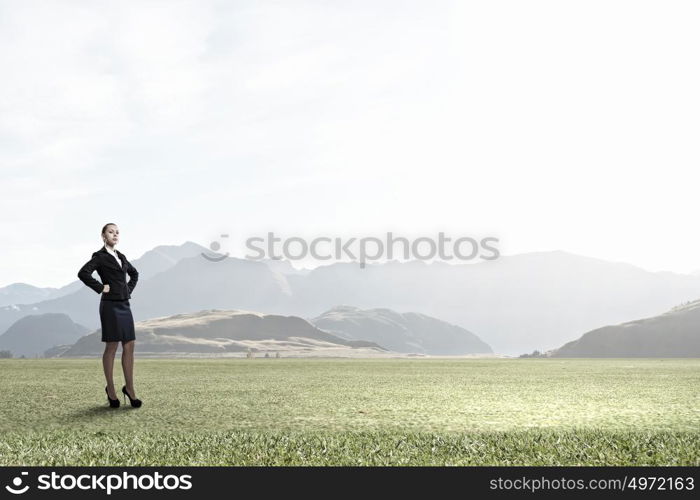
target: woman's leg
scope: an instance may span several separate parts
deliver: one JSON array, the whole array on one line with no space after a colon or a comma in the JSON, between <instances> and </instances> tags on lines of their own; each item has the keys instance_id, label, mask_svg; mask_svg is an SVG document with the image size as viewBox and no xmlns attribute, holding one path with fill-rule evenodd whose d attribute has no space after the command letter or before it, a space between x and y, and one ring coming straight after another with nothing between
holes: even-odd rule
<instances>
[{"instance_id":1,"label":"woman's leg","mask_svg":"<svg viewBox=\"0 0 700 500\"><path fill-rule=\"evenodd\" d=\"M122 342L122 358L121 356L123 370L126 384L127 391L132 398L136 398L133 376L134 352L135 340L128 341Z\"/></svg>"},{"instance_id":2,"label":"woman's leg","mask_svg":"<svg viewBox=\"0 0 700 500\"><path fill-rule=\"evenodd\" d=\"M119 343L115 341L116 342L105 342L105 348L102 359L104 372L106 380L109 397L113 399L118 399L114 386L113 375L113 365L115 356Z\"/></svg>"}]
</instances>

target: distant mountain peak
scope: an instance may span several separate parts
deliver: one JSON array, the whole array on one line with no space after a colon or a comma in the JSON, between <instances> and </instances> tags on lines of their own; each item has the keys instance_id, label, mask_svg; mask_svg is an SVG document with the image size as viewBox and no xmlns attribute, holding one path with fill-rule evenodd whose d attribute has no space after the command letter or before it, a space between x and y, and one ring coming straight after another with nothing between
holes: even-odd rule
<instances>
[{"instance_id":1,"label":"distant mountain peak","mask_svg":"<svg viewBox=\"0 0 700 500\"><path fill-rule=\"evenodd\" d=\"M43 314L35 314L22 317L10 326L0 337L0 349L12 350L13 356L18 357L23 354L28 357L41 356L47 348L58 344L72 343L89 331L87 328L74 322L68 315L61 313L47 313Z\"/></svg>"}]
</instances>

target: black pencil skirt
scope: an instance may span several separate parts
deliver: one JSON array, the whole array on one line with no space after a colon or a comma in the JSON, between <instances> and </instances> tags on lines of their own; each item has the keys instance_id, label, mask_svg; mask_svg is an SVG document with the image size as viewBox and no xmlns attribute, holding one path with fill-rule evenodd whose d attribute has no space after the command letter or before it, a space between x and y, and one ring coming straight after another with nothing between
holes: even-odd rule
<instances>
[{"instance_id":1,"label":"black pencil skirt","mask_svg":"<svg viewBox=\"0 0 700 500\"><path fill-rule=\"evenodd\" d=\"M101 300L99 308L102 332L102 341L106 342L135 340L135 331L134 322L128 298L127 300Z\"/></svg>"}]
</instances>

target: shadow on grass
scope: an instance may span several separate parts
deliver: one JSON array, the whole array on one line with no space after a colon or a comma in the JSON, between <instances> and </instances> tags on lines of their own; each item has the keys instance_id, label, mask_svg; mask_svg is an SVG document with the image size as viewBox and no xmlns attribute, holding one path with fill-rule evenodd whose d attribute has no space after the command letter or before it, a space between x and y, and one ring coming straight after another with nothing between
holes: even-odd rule
<instances>
[{"instance_id":1,"label":"shadow on grass","mask_svg":"<svg viewBox=\"0 0 700 500\"><path fill-rule=\"evenodd\" d=\"M106 404L104 405L87 407L73 412L70 414L76 418L84 418L88 419L96 417L103 417L109 415L118 415L120 412L137 410L138 408L131 407L130 405L121 405L117 408L113 408Z\"/></svg>"}]
</instances>

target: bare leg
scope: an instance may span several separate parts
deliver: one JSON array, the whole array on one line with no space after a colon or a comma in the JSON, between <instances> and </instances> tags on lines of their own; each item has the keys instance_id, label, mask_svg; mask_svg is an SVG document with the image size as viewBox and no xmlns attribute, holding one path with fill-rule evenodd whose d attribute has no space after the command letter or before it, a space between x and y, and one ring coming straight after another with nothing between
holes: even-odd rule
<instances>
[{"instance_id":1,"label":"bare leg","mask_svg":"<svg viewBox=\"0 0 700 500\"><path fill-rule=\"evenodd\" d=\"M104 372L107 383L108 394L111 399L118 399L114 386L113 373L113 367L115 355L118 347L119 342L105 342L105 348L102 359Z\"/></svg>"},{"instance_id":2,"label":"bare leg","mask_svg":"<svg viewBox=\"0 0 700 500\"><path fill-rule=\"evenodd\" d=\"M135 340L122 342L122 358L121 356L123 370L126 384L127 391L132 398L136 399L136 395L134 385L133 369L134 363L134 352Z\"/></svg>"}]
</instances>

